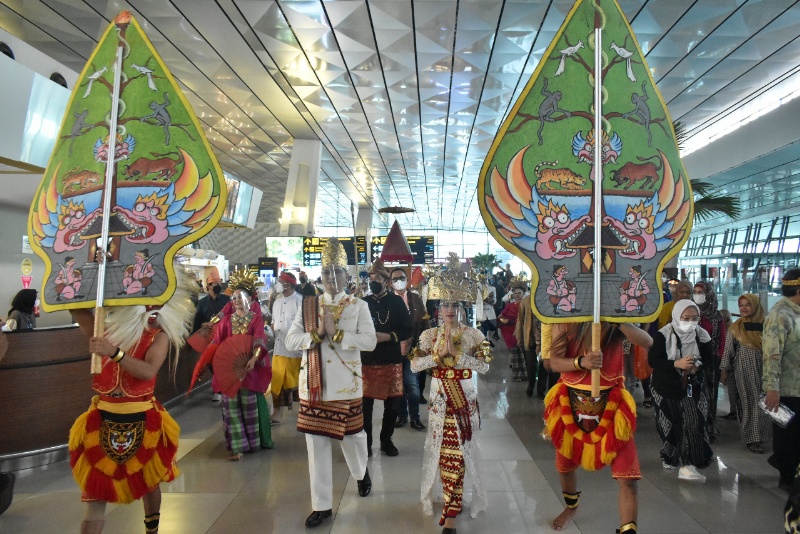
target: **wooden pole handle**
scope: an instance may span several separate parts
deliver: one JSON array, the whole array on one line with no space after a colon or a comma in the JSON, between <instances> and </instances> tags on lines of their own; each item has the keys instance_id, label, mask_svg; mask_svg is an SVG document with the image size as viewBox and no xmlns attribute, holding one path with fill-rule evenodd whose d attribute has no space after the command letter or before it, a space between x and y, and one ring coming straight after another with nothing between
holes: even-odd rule
<instances>
[{"instance_id":1,"label":"wooden pole handle","mask_svg":"<svg viewBox=\"0 0 800 534\"><path fill-rule=\"evenodd\" d=\"M592 322L592 351L600 351L601 335L601 323L597 322ZM599 369L593 369L591 373L591 393L592 397L599 397L600 393L600 379L601 377Z\"/></svg>"},{"instance_id":2,"label":"wooden pole handle","mask_svg":"<svg viewBox=\"0 0 800 534\"><path fill-rule=\"evenodd\" d=\"M96 307L94 315L94 329L93 333L94 337L102 337L104 334L104 307ZM99 374L102 369L102 355L93 353L91 357L91 374Z\"/></svg>"}]
</instances>

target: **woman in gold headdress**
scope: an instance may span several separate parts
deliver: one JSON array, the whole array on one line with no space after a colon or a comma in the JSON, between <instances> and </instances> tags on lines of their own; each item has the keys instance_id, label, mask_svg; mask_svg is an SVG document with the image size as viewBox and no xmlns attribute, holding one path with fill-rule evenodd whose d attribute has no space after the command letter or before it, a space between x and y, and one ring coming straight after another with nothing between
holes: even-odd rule
<instances>
[{"instance_id":1,"label":"woman in gold headdress","mask_svg":"<svg viewBox=\"0 0 800 534\"><path fill-rule=\"evenodd\" d=\"M440 292L441 303L439 313L441 326L424 331L420 337L418 348L411 363L411 368L415 372L431 369L432 377L428 399L429 421L424 453L421 498L425 513L431 515L436 471L440 473L444 505L439 523L444 526L443 534L455 534L455 519L461 512L465 475L468 471L473 489L472 518L487 507L486 491L479 476L480 453L477 438L479 424L476 373L487 373L492 351L480 331L462 324L464 313L462 301L472 301L476 292L458 268L458 257L452 254L447 268L435 276L435 284Z\"/></svg>"},{"instance_id":2,"label":"woman in gold headdress","mask_svg":"<svg viewBox=\"0 0 800 534\"><path fill-rule=\"evenodd\" d=\"M244 453L272 447L269 417L263 408L259 411L259 403L266 404L263 395L270 383L271 372L266 345L263 320L255 289L260 284L253 273L238 269L230 276L229 287L232 291L231 301L221 311L222 318L215 330L215 337L200 360L210 361L209 353L216 353L220 345L231 336L248 334L254 337L249 359L246 365L246 371L237 394L231 397L223 394L223 427L230 461L239 461ZM214 391L224 390L218 382L218 373L215 373L211 383Z\"/></svg>"}]
</instances>

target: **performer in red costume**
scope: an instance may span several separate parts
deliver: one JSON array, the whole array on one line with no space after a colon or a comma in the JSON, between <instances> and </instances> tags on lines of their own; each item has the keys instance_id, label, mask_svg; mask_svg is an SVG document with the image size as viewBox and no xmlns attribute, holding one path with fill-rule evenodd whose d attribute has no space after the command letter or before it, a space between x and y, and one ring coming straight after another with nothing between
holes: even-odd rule
<instances>
[{"instance_id":1,"label":"performer in red costume","mask_svg":"<svg viewBox=\"0 0 800 534\"><path fill-rule=\"evenodd\" d=\"M157 374L172 347L176 351L173 363L177 363L177 352L190 332L194 310L191 295L195 289L193 284L179 276L179 284L174 296L166 305L156 310L140 306L127 306L108 309L105 336L93 337L93 314L89 309L71 310L75 320L90 339L89 351L103 356L101 373L93 376L93 389L99 394L93 397L90 408L76 420L70 432L69 444L70 462L75 480L81 488L86 510L81 527L81 534L94 534L102 532L105 520L105 506L106 502L127 504L142 498L144 507L146 533L157 533L161 500L160 482L173 480L179 473L175 460L180 428L153 395Z\"/></svg>"},{"instance_id":2,"label":"performer in red costume","mask_svg":"<svg viewBox=\"0 0 800 534\"><path fill-rule=\"evenodd\" d=\"M591 323L553 324L550 357L551 369L562 374L559 381L545 397L545 418L548 432L556 449L556 467L559 473L566 508L552 523L554 530L562 530L577 511L579 496L576 471L579 466L592 472L610 464L613 476L619 483L619 510L621 526L617 533L635 534L637 530L638 503L636 485L641 476L636 446L633 437L636 426L635 403L629 392L624 389L623 356L622 342L624 337L637 346L650 347L653 339L641 329L628 323L613 324L603 323L601 338L602 351L591 351ZM591 372L594 368L601 371L601 395L595 399L591 395Z\"/></svg>"}]
</instances>

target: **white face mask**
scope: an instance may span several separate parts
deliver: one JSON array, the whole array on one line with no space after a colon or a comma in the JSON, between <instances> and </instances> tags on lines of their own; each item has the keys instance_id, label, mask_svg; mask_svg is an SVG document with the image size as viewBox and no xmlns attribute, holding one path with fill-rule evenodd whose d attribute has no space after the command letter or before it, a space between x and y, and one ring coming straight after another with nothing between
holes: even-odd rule
<instances>
[{"instance_id":1,"label":"white face mask","mask_svg":"<svg viewBox=\"0 0 800 534\"><path fill-rule=\"evenodd\" d=\"M682 332L686 333L690 332L695 329L698 323L693 321L679 321L677 329Z\"/></svg>"},{"instance_id":2,"label":"white face mask","mask_svg":"<svg viewBox=\"0 0 800 534\"><path fill-rule=\"evenodd\" d=\"M276 293L281 293L284 291L284 287L282 283L280 282L276 282L273 287L274 287Z\"/></svg>"},{"instance_id":3,"label":"white face mask","mask_svg":"<svg viewBox=\"0 0 800 534\"><path fill-rule=\"evenodd\" d=\"M394 282L393 283L393 288L397 291L401 291L405 289L407 285L407 281L405 280L398 280Z\"/></svg>"},{"instance_id":4,"label":"white face mask","mask_svg":"<svg viewBox=\"0 0 800 534\"><path fill-rule=\"evenodd\" d=\"M693 293L693 300L696 304L700 305L705 303L706 301L706 296L703 294L699 294L695 293L694 295Z\"/></svg>"}]
</instances>

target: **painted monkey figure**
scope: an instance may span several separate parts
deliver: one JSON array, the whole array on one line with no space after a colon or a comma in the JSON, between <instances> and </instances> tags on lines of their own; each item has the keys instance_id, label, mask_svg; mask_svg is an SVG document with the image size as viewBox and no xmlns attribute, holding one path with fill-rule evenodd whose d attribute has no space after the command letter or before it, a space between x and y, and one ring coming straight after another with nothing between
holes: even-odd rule
<instances>
[{"instance_id":1,"label":"painted monkey figure","mask_svg":"<svg viewBox=\"0 0 800 534\"><path fill-rule=\"evenodd\" d=\"M539 107L538 113L540 121L540 125L537 133L539 141L539 146L543 145L543 140L542 133L545 121L550 122L554 122L553 114L560 110L566 118L571 117L571 113L559 107L559 102L562 98L562 91L547 92L548 83L549 79L545 78L541 93L545 98L542 102Z\"/></svg>"},{"instance_id":2,"label":"painted monkey figure","mask_svg":"<svg viewBox=\"0 0 800 534\"><path fill-rule=\"evenodd\" d=\"M169 146L170 140L169 126L171 125L171 117L169 113L166 109L170 104L168 93L164 92L164 96L165 102L162 104L157 103L156 101L152 101L149 106L153 113L152 113L139 119L143 122L149 119L154 118L158 123L159 125L163 126L165 133L165 144Z\"/></svg>"},{"instance_id":3,"label":"painted monkey figure","mask_svg":"<svg viewBox=\"0 0 800 534\"><path fill-rule=\"evenodd\" d=\"M76 120L72 127L70 137L70 144L68 153L71 157L73 148L74 140L83 133L83 128L87 125L85 120L88 114L89 110L87 109L80 113L73 113Z\"/></svg>"},{"instance_id":4,"label":"painted monkey figure","mask_svg":"<svg viewBox=\"0 0 800 534\"><path fill-rule=\"evenodd\" d=\"M622 119L626 119L634 115L639 118L646 129L648 134L648 146L651 146L652 142L652 134L650 128L651 114L646 102L649 99L646 91L646 82L642 82L642 89L643 93L641 96L634 92L631 97L631 103L635 106L633 110L622 115Z\"/></svg>"}]
</instances>

